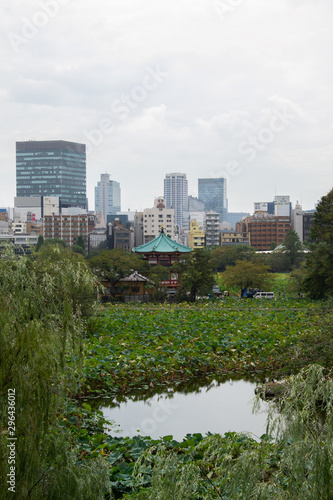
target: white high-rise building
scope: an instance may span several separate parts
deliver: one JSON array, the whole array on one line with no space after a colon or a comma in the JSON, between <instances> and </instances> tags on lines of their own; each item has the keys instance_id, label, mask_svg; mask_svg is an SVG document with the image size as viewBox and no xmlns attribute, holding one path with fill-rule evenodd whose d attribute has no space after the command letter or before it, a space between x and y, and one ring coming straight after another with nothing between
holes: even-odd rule
<instances>
[{"instance_id":1,"label":"white high-rise building","mask_svg":"<svg viewBox=\"0 0 333 500\"><path fill-rule=\"evenodd\" d=\"M175 210L166 208L165 200L161 197L157 197L154 201L154 207L144 209L143 214L143 231L144 243L146 243L157 237L160 233L162 229L169 236L173 239L175 238Z\"/></svg>"},{"instance_id":2,"label":"white high-rise building","mask_svg":"<svg viewBox=\"0 0 333 500\"><path fill-rule=\"evenodd\" d=\"M171 173L166 175L164 182L164 198L166 203L166 207L170 208L175 210L175 222L179 229L183 227L183 212L188 210L188 182L185 173Z\"/></svg>"},{"instance_id":3,"label":"white high-rise building","mask_svg":"<svg viewBox=\"0 0 333 500\"><path fill-rule=\"evenodd\" d=\"M285 216L290 217L291 213L291 209L290 196L275 196L274 201L274 215L277 216Z\"/></svg>"},{"instance_id":4,"label":"white high-rise building","mask_svg":"<svg viewBox=\"0 0 333 500\"><path fill-rule=\"evenodd\" d=\"M95 188L95 212L102 212L105 223L107 220L107 215L116 214L121 211L121 192L120 185L117 181L110 180L110 175L106 173L100 175L100 180Z\"/></svg>"},{"instance_id":5,"label":"white high-rise building","mask_svg":"<svg viewBox=\"0 0 333 500\"><path fill-rule=\"evenodd\" d=\"M298 235L301 241L303 241L303 212L302 207L297 201L294 209L292 209L291 226L292 230L296 232Z\"/></svg>"},{"instance_id":6,"label":"white high-rise building","mask_svg":"<svg viewBox=\"0 0 333 500\"><path fill-rule=\"evenodd\" d=\"M219 246L220 242L219 216L218 212L210 211L206 213L205 223L206 243L207 247Z\"/></svg>"}]
</instances>

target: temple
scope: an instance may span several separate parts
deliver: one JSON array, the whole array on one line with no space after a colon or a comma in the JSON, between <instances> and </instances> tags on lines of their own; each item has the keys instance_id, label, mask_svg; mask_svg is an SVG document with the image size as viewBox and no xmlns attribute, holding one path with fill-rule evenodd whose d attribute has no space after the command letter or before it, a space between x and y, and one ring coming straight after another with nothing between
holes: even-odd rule
<instances>
[{"instance_id":1,"label":"temple","mask_svg":"<svg viewBox=\"0 0 333 500\"><path fill-rule=\"evenodd\" d=\"M162 229L158 237L143 245L133 248L133 252L144 256L150 265L172 266L173 263L179 261L181 255L191 252L192 249L174 241L165 234L162 227ZM162 286L166 286L170 289L176 289L179 285L179 277L177 272L170 272L169 279L161 282Z\"/></svg>"}]
</instances>

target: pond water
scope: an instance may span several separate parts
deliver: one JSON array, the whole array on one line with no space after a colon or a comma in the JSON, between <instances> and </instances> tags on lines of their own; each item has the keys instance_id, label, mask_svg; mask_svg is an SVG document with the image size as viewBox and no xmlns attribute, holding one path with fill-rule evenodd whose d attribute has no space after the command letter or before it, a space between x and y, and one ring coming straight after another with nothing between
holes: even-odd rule
<instances>
[{"instance_id":1,"label":"pond water","mask_svg":"<svg viewBox=\"0 0 333 500\"><path fill-rule=\"evenodd\" d=\"M128 399L122 403L113 402L109 405L101 408L105 417L115 422L108 433L131 437L138 435L151 436L154 440L167 435L172 435L176 440L181 441L187 433L200 433L204 436L207 432L224 434L229 431L244 432L251 433L256 440L266 431L267 412L268 408L267 403L261 401L261 407L259 412L254 415L252 411L256 384L243 380L220 383L214 381L207 386L202 387L194 392L176 392L171 391L156 395L144 400L135 400Z\"/></svg>"}]
</instances>

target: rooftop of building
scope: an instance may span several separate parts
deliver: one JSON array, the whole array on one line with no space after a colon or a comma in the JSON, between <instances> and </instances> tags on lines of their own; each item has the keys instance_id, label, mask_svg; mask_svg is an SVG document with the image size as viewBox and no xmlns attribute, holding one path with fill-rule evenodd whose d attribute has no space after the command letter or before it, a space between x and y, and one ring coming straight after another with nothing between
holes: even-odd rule
<instances>
[{"instance_id":1,"label":"rooftop of building","mask_svg":"<svg viewBox=\"0 0 333 500\"><path fill-rule=\"evenodd\" d=\"M137 247L133 248L133 253L143 253L141 254L150 253L188 253L192 249L182 244L178 243L174 241L166 235L162 229L159 236L147 243Z\"/></svg>"},{"instance_id":2,"label":"rooftop of building","mask_svg":"<svg viewBox=\"0 0 333 500\"><path fill-rule=\"evenodd\" d=\"M146 277L145 277L137 272L138 271L134 271L132 274L124 278L122 278L118 281L123 282L147 282L150 280Z\"/></svg>"},{"instance_id":3,"label":"rooftop of building","mask_svg":"<svg viewBox=\"0 0 333 500\"><path fill-rule=\"evenodd\" d=\"M50 140L44 141L31 140L27 141L16 141L16 152L24 151L45 150L64 149L69 150L73 150L79 152L85 153L86 149L86 145L81 143L74 142L63 140Z\"/></svg>"}]
</instances>

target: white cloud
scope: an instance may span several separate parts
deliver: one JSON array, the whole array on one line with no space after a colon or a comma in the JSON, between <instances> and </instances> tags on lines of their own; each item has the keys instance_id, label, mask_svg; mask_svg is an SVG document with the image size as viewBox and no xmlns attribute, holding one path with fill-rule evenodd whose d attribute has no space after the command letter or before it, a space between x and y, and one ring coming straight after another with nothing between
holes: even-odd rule
<instances>
[{"instance_id":1,"label":"white cloud","mask_svg":"<svg viewBox=\"0 0 333 500\"><path fill-rule=\"evenodd\" d=\"M12 205L15 192L15 141L33 139L62 139L83 142L88 140L84 131L97 131L103 120L112 120L112 132L104 134L88 158L88 192L90 207L94 206L93 187L102 172L107 171L121 183L124 208L141 208L152 205L153 198L163 192L163 177L169 171L185 171L188 175L191 194L196 194L197 177L221 175L230 161L239 163L241 173L229 176L229 205L231 210L251 210L253 200L271 200L275 189L298 199L301 192L305 208L311 208L332 184L332 91L333 71L331 62L333 9L329 1L282 0L278 2L255 0L229 3L235 7L222 15L217 7L229 1L199 0L141 0L97 0L93 3L83 0L41 0L27 3L22 0L13 0L0 6L2 78L0 86L1 120L0 166L3 180L0 191L0 205ZM239 143L259 134L265 139L273 111L285 107L293 111L296 117L262 149L257 150L254 160L247 162L249 155L239 155ZM158 67L169 75L122 119L112 106L141 85L148 68ZM55 14L38 18L41 12L47 12L45 5L53 6ZM17 35L16 47L10 34Z\"/></svg>"}]
</instances>

